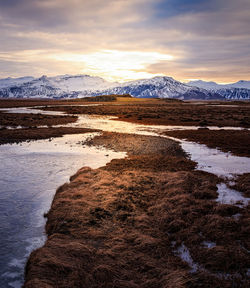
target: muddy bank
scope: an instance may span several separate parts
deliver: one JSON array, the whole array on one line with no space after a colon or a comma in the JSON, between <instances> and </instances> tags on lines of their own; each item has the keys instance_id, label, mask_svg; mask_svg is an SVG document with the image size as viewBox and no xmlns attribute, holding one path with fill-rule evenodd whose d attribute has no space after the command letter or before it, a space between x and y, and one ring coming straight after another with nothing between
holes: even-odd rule
<instances>
[{"instance_id":1,"label":"muddy bank","mask_svg":"<svg viewBox=\"0 0 250 288\"><path fill-rule=\"evenodd\" d=\"M18 129L4 129L0 130L0 145L2 144L15 143L19 143L25 141L35 140L46 139L54 137L60 137L66 134L76 134L94 132L99 131L99 130L80 128L58 127L60 128L40 128Z\"/></svg>"},{"instance_id":2,"label":"muddy bank","mask_svg":"<svg viewBox=\"0 0 250 288\"><path fill-rule=\"evenodd\" d=\"M149 136L141 136L133 134L129 134L108 132L103 132L102 134L91 139L85 145L94 146L102 146L106 148L111 149L115 151L122 151L127 152L130 156L134 155L161 154L165 154L185 157L186 155L179 145L175 142L171 140L167 140L161 137L155 136L147 137ZM153 141L149 141L150 138Z\"/></svg>"},{"instance_id":3,"label":"muddy bank","mask_svg":"<svg viewBox=\"0 0 250 288\"><path fill-rule=\"evenodd\" d=\"M249 207L241 208L230 205L221 205L216 202L218 178L211 174L194 170L195 164L186 158L184 153L174 141L156 137L133 135L123 135L112 133L105 133L92 141L90 145L102 145L129 152L126 159L114 160L104 167L98 169L82 168L71 178L71 182L60 187L57 191L50 210L47 215L46 231L48 239L45 245L32 253L27 264L24 288L35 287L135 287L139 288L162 287L248 287L250 283L246 275L250 262L249 254L250 244L247 236L249 232ZM239 217L232 216L240 213Z\"/></svg>"},{"instance_id":4,"label":"muddy bank","mask_svg":"<svg viewBox=\"0 0 250 288\"><path fill-rule=\"evenodd\" d=\"M64 127L59 127L53 128L50 126L58 125L62 125L76 122L78 118L77 116L72 116L64 115L66 116L49 115L26 113L8 113L0 112L0 144L14 143L18 143L24 141L46 139L54 137L60 137L66 134L75 134L93 132L98 131L95 129L78 128ZM40 126L48 126L46 127L38 127Z\"/></svg>"},{"instance_id":5,"label":"muddy bank","mask_svg":"<svg viewBox=\"0 0 250 288\"><path fill-rule=\"evenodd\" d=\"M46 125L49 126L55 125L59 125L76 122L78 117L76 116L65 116L45 115L39 114L17 113L1 113L0 111L0 126L5 127L11 126L12 127L22 126L23 127L30 127Z\"/></svg>"},{"instance_id":6,"label":"muddy bank","mask_svg":"<svg viewBox=\"0 0 250 288\"><path fill-rule=\"evenodd\" d=\"M221 127L225 126L238 127L243 127L250 128L250 111L248 102L243 102L239 105L235 104L235 106L225 105L211 105L212 102L207 104L197 105L195 103L175 102L159 100L158 101L146 102L138 103L120 102L119 105L110 103L109 105L104 104L97 106L91 106L87 107L81 106L48 107L48 110L59 111L63 111L72 114L85 114L106 115L117 116L119 120L143 124L158 125L174 125L195 126L193 125L202 126L217 126Z\"/></svg>"},{"instance_id":7,"label":"muddy bank","mask_svg":"<svg viewBox=\"0 0 250 288\"><path fill-rule=\"evenodd\" d=\"M211 148L217 148L225 152L230 152L237 156L243 156L250 157L250 151L249 147L250 139L250 131L246 130L241 130L237 131L233 130L220 130L216 131L207 129L197 129L199 130L167 131L163 134L173 137L199 143L204 144Z\"/></svg>"}]
</instances>

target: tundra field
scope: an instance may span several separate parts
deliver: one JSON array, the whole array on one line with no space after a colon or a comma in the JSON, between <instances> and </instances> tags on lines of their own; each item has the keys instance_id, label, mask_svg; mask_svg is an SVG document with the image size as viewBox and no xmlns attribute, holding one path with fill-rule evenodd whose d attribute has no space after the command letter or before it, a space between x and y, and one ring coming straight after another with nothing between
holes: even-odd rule
<instances>
[{"instance_id":1,"label":"tundra field","mask_svg":"<svg viewBox=\"0 0 250 288\"><path fill-rule=\"evenodd\" d=\"M95 169L84 167L71 176L70 181L57 189L50 210L44 215L47 219L46 228L47 239L44 245L31 253L26 265L24 288L39 287L43 288L62 287L155 288L214 287L249 287L250 265L250 209L249 202L223 203L218 201L218 188L223 182L231 189L237 190L247 200L250 196L250 171L237 177L232 182L216 174L202 171L183 148L180 141L185 140L207 145L211 149L216 148L231 155L250 158L250 102L192 101L149 99L137 99L112 95L111 97L82 100L0 100L0 144L12 143L57 137L67 134L77 134L99 131L98 135L85 141L82 145L108 148L113 150L127 153L125 158L112 160L105 166ZM158 136L112 131L102 131L101 127L74 127L81 115L100 117L111 116L118 122L160 126L180 126L170 130L162 128ZM52 115L8 112L8 108L30 107L47 111L66 112L61 115Z\"/></svg>"}]
</instances>

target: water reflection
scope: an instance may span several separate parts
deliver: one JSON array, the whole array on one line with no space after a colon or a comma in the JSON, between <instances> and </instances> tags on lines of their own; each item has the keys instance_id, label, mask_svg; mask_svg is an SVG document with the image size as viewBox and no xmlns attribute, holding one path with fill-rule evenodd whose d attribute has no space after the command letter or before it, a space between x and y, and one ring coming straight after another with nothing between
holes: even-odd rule
<instances>
[{"instance_id":1,"label":"water reflection","mask_svg":"<svg viewBox=\"0 0 250 288\"><path fill-rule=\"evenodd\" d=\"M74 174L78 169L84 166L96 168L104 165L112 159L125 157L125 153L118 153L102 149L83 147L82 142L88 137L92 137L96 134L69 135L51 140L42 140L16 145L0 145L0 159L1 163L0 170L1 175L0 182L0 213L1 221L0 232L1 242L0 251L1 255L0 264L1 273L0 287L21 287L23 268L27 257L33 249L42 245L45 238L43 234L44 224L43 213L49 209L56 188L68 180L70 175ZM184 150L189 154L191 159L198 163L197 169L209 172L225 178L231 178L235 175L250 172L250 158L233 156L229 153L222 152L217 149L211 149L206 146L191 142L173 139L180 142ZM161 136L165 130L192 129L198 129L198 126L183 126L143 125L115 120L110 117L105 117L85 115L80 115L77 122L59 126L88 128L99 129L104 131L124 133L131 133L143 135ZM38 113L53 115L66 115L62 112L48 111L27 108L11 108L12 113L30 113L34 110ZM222 129L243 129L235 127L226 127ZM217 127L208 127L212 129L221 129Z\"/></svg>"},{"instance_id":2,"label":"water reflection","mask_svg":"<svg viewBox=\"0 0 250 288\"><path fill-rule=\"evenodd\" d=\"M73 175L78 169L84 166L88 166L92 168L96 168L104 165L112 159L125 157L125 153L119 153L103 149L98 149L94 147L83 147L81 142L97 134L88 134L79 135L67 135L61 138L56 138L52 140L41 140L33 142L16 145L4 145L0 146L0 215L1 222L0 229L0 237L1 241L0 250L0 269L1 273L0 282L0 287L21 287L23 271L26 260L31 251L42 245L45 239L44 230L45 219L43 217L44 212L48 211L54 194L57 187L69 180L69 176Z\"/></svg>"}]
</instances>

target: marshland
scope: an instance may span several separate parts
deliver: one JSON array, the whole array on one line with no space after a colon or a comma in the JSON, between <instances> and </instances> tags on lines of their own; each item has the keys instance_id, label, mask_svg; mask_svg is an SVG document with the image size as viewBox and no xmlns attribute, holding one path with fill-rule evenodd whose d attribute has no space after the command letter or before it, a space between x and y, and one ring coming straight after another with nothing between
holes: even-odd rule
<instances>
[{"instance_id":1,"label":"marshland","mask_svg":"<svg viewBox=\"0 0 250 288\"><path fill-rule=\"evenodd\" d=\"M250 104L246 101L229 102L215 101L189 101L154 99L138 99L113 95L109 97L89 100L0 100L1 178L1 214L3 221L1 229L2 256L1 263L1 284L10 287L127 287L249 287L250 244L249 240L250 142Z\"/></svg>"}]
</instances>

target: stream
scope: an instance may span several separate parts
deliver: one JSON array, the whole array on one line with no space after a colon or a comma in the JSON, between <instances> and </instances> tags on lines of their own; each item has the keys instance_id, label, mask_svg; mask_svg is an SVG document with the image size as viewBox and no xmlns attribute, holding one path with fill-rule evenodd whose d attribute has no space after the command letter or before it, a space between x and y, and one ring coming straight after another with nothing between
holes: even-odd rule
<instances>
[{"instance_id":1,"label":"stream","mask_svg":"<svg viewBox=\"0 0 250 288\"><path fill-rule=\"evenodd\" d=\"M67 135L51 140L40 140L27 143L7 145L0 145L0 160L1 164L0 169L0 238L0 252L1 256L0 261L0 287L11 287L20 288L22 284L24 268L27 259L32 250L42 246L46 238L44 231L45 221L43 216L49 209L56 190L59 186L68 181L70 176L76 173L81 167L86 166L93 168L97 168L105 165L113 159L125 157L126 153L120 153L93 147L83 147L80 143L88 138L98 135L98 133L86 133L88 134Z\"/></svg>"},{"instance_id":2,"label":"stream","mask_svg":"<svg viewBox=\"0 0 250 288\"><path fill-rule=\"evenodd\" d=\"M26 142L19 144L8 144L0 146L0 159L1 163L0 170L0 218L1 222L0 229L1 244L0 249L1 256L0 263L0 287L9 287L20 288L23 281L23 271L27 258L32 250L42 246L46 238L44 231L45 220L43 214L48 211L57 187L68 181L70 176L83 166L88 166L92 168L97 168L105 165L113 159L126 157L126 152L116 152L99 147L85 147L80 143L90 137L95 137L98 133L66 135L55 139ZM166 126L144 125L114 120L114 117L104 116L78 115L77 122L57 126L99 129L104 131L166 137L178 141L182 147L190 156L191 160L197 162L197 169L209 172L232 182L236 175L250 172L250 158L233 156L229 153L224 153L217 149L211 149L204 145L160 135L164 130L189 129L198 129L198 126ZM226 184L218 184L219 197L217 201L221 203L229 203L242 206L247 205L250 199L243 197L240 192L228 188ZM21 108L0 109L10 113L39 113L49 115L66 115L62 112L47 111L21 107ZM217 127L207 127L211 129L221 129Z\"/></svg>"}]
</instances>

